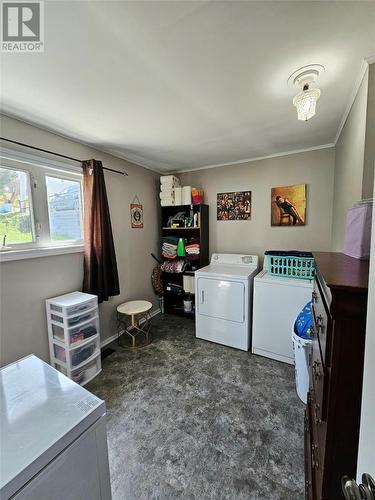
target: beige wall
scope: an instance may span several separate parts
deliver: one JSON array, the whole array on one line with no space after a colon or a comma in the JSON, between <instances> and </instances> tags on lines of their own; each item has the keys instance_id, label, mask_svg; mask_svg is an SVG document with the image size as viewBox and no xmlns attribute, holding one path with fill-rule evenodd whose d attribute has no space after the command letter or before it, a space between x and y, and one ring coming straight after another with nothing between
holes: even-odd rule
<instances>
[{"instance_id":1,"label":"beige wall","mask_svg":"<svg viewBox=\"0 0 375 500\"><path fill-rule=\"evenodd\" d=\"M151 171L83 145L10 118L2 117L1 124L1 136L83 159L95 158L104 162L104 166L127 171L128 177L106 172L105 176L106 180L120 279L121 294L100 305L101 335L102 341L115 333L115 313L116 305L129 298L145 298L158 305L150 283L150 276L154 264L149 252L158 253L158 239L159 235L157 202L158 196L158 174ZM69 254L10 262L0 263L1 296L1 363L5 364L30 353L34 353L43 359L49 360L44 299L81 288L83 275L82 264L82 254ZM136 193L144 207L144 230L130 229L129 205Z\"/></svg>"},{"instance_id":2,"label":"beige wall","mask_svg":"<svg viewBox=\"0 0 375 500\"><path fill-rule=\"evenodd\" d=\"M334 250L342 252L344 238L346 211L355 200L372 195L368 188L372 184L374 159L375 95L375 64L371 66L363 81L335 149L331 148L181 174L182 183L204 188L206 201L210 206L210 251L263 254L266 249ZM150 275L154 264L149 252L159 253L158 206L158 174L81 144L7 117L1 117L2 136L83 159L94 157L103 161L105 165L129 172L129 178L106 172L106 179L120 278L121 294L100 306L102 341L115 333L115 309L117 304L129 298L145 297L158 305L150 284ZM0 361L4 364L32 352L47 360L48 352L44 299L80 288L82 281L82 253L0 263L1 318L0 327ZM270 187L307 183L307 224L303 227L270 227ZM253 213L251 221L224 222L216 220L216 194L221 191L252 190ZM144 230L130 230L129 205L136 193L144 206Z\"/></svg>"},{"instance_id":3,"label":"beige wall","mask_svg":"<svg viewBox=\"0 0 375 500\"><path fill-rule=\"evenodd\" d=\"M234 165L188 172L180 175L183 184L205 188L205 201L210 206L210 252L254 253L260 255L269 249L331 250L331 229L334 162L334 149L331 148ZM302 227L270 227L271 187L293 185L291 184L307 183L307 225ZM216 221L216 196L219 192L252 190L252 221Z\"/></svg>"},{"instance_id":4,"label":"beige wall","mask_svg":"<svg viewBox=\"0 0 375 500\"><path fill-rule=\"evenodd\" d=\"M368 79L368 97L367 104L366 127L364 160L363 173L362 198L369 198L373 196L374 171L375 151L375 62L369 66Z\"/></svg>"}]
</instances>

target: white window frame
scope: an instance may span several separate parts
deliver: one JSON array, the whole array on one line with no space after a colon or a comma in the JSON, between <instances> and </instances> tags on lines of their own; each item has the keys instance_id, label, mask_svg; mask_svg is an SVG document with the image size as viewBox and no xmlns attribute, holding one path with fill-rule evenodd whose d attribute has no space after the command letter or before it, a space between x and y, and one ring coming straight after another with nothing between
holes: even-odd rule
<instances>
[{"instance_id":1,"label":"white window frame","mask_svg":"<svg viewBox=\"0 0 375 500\"><path fill-rule=\"evenodd\" d=\"M82 252L84 240L52 241L50 237L50 229L48 203L46 177L53 177L80 182L81 212L81 227L83 233L83 189L82 185L83 177L81 168L71 164L19 151L2 148L0 153L1 167L14 169L28 173L30 181L30 213L33 238L33 242L25 243L8 243L12 250L0 252L0 262L5 261L46 256L58 254Z\"/></svg>"}]
</instances>

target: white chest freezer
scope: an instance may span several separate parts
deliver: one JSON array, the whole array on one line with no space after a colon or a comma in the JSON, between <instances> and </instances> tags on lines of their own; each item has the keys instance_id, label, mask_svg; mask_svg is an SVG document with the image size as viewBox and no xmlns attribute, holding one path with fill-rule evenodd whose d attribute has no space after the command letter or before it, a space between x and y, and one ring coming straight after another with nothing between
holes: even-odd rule
<instances>
[{"instance_id":1,"label":"white chest freezer","mask_svg":"<svg viewBox=\"0 0 375 500\"><path fill-rule=\"evenodd\" d=\"M296 279L273 276L264 268L254 279L253 315L252 348L253 353L288 363L294 365L294 358L292 336L295 320L301 310L312 298L313 280Z\"/></svg>"},{"instance_id":2,"label":"white chest freezer","mask_svg":"<svg viewBox=\"0 0 375 500\"><path fill-rule=\"evenodd\" d=\"M31 355L0 369L1 414L0 496L2 500L14 499L19 500L111 500L111 495L105 421L105 403L33 355Z\"/></svg>"}]
</instances>

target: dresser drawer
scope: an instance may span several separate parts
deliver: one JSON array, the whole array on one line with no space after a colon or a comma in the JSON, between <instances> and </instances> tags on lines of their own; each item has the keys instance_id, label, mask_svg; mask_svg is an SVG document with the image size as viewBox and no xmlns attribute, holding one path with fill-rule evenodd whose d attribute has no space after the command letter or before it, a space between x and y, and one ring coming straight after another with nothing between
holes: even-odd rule
<instances>
[{"instance_id":1,"label":"dresser drawer","mask_svg":"<svg viewBox=\"0 0 375 500\"><path fill-rule=\"evenodd\" d=\"M312 468L311 457L311 441L310 416L310 409L309 402L305 410L304 419L304 446L305 468L305 500L313 500L315 496L313 493ZM309 401L309 395L308 398Z\"/></svg>"},{"instance_id":2,"label":"dresser drawer","mask_svg":"<svg viewBox=\"0 0 375 500\"><path fill-rule=\"evenodd\" d=\"M327 366L331 366L331 353L332 331L333 322L325 302L324 296L321 291L319 285L316 280L314 283L313 298L313 306L312 308L313 312L314 330L318 336L321 349L323 362Z\"/></svg>"},{"instance_id":3,"label":"dresser drawer","mask_svg":"<svg viewBox=\"0 0 375 500\"><path fill-rule=\"evenodd\" d=\"M323 478L323 459L324 455L321 450L320 444L313 421L311 401L312 396L310 393L310 399L306 409L307 419L309 423L309 432L305 434L305 447L309 444L309 448L305 448L305 461L306 467L310 467L306 474L305 491L305 497L307 498L320 499L322 490Z\"/></svg>"},{"instance_id":4,"label":"dresser drawer","mask_svg":"<svg viewBox=\"0 0 375 500\"><path fill-rule=\"evenodd\" d=\"M327 371L323 363L318 339L314 338L313 341L313 345L311 363L311 370L310 374L311 378L310 382L310 386L313 390L314 402L314 418L316 414L316 419L325 420L326 414L326 394L328 386L328 382Z\"/></svg>"},{"instance_id":5,"label":"dresser drawer","mask_svg":"<svg viewBox=\"0 0 375 500\"><path fill-rule=\"evenodd\" d=\"M311 423L312 433L314 437L314 441L320 445L319 447L321 454L321 462L323 465L323 459L326 440L327 429L327 425L326 421L322 420L321 415L321 408L319 404L316 399L316 394L314 388L311 388L310 393L310 419Z\"/></svg>"},{"instance_id":6,"label":"dresser drawer","mask_svg":"<svg viewBox=\"0 0 375 500\"><path fill-rule=\"evenodd\" d=\"M322 455L320 451L319 443L313 439L311 444L311 448L312 478L312 489L315 493L313 499L322 499L323 480L323 476Z\"/></svg>"}]
</instances>

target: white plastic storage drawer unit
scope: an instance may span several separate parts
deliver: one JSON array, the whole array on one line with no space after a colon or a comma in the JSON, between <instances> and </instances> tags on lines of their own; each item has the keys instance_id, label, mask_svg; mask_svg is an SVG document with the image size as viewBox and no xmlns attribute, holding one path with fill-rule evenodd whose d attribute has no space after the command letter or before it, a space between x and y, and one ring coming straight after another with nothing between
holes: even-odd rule
<instances>
[{"instance_id":1,"label":"white plastic storage drawer unit","mask_svg":"<svg viewBox=\"0 0 375 500\"><path fill-rule=\"evenodd\" d=\"M100 342L98 307L96 296L80 292L74 292L46 300L47 319L51 365L70 378L83 385L90 381L101 371Z\"/></svg>"}]
</instances>

